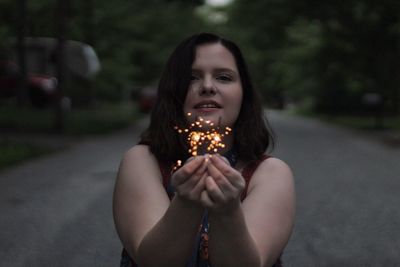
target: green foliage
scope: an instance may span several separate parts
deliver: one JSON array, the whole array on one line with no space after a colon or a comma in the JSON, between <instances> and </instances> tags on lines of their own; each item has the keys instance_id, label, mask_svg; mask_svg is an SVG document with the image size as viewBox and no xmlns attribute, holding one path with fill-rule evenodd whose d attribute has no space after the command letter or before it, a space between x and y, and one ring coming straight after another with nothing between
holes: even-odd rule
<instances>
[{"instance_id":1,"label":"green foliage","mask_svg":"<svg viewBox=\"0 0 400 267\"><path fill-rule=\"evenodd\" d=\"M107 133L131 124L138 116L137 107L130 103L126 102L125 103L101 104L96 104L89 108L82 109L72 109L72 111L65 114L66 119L65 124L65 133L73 135L100 134ZM26 133L50 133L54 131L54 112L50 109L43 109L21 108L11 104L4 104L0 105L0 129L5 132Z\"/></svg>"},{"instance_id":2,"label":"green foliage","mask_svg":"<svg viewBox=\"0 0 400 267\"><path fill-rule=\"evenodd\" d=\"M285 92L285 96L293 100L300 100L306 95L313 95L317 90L317 82L318 78L315 73L316 63L315 53L321 49L321 25L317 22L310 22L303 19L299 19L286 29L287 39L286 44L282 48L277 51L278 60L271 64L270 81Z\"/></svg>"},{"instance_id":3,"label":"green foliage","mask_svg":"<svg viewBox=\"0 0 400 267\"><path fill-rule=\"evenodd\" d=\"M28 143L15 141L5 140L0 140L0 170L25 160L49 153L55 150L51 148L32 144Z\"/></svg>"},{"instance_id":4,"label":"green foliage","mask_svg":"<svg viewBox=\"0 0 400 267\"><path fill-rule=\"evenodd\" d=\"M105 134L130 125L138 118L139 114L135 106L130 103L106 104L97 104L85 109L74 109L70 112L66 114L65 131L62 137L52 133L54 130L54 112L50 109L35 109L18 107L10 103L1 103L0 108L0 127L2 135L0 135L0 170L7 167L28 159L37 157L61 149L67 145L64 139L73 139L85 135L96 135Z\"/></svg>"},{"instance_id":5,"label":"green foliage","mask_svg":"<svg viewBox=\"0 0 400 267\"><path fill-rule=\"evenodd\" d=\"M292 13L291 6L287 4L285 0L251 1L236 0L228 9L229 19L227 25L229 29L229 35L239 43L243 49L245 55L249 62L249 66L254 78L256 86L261 90L266 97L267 101L274 105L281 106L282 99L283 95L281 86L275 82L281 78L272 76L272 66L280 61L279 54L286 41L286 28L290 24L292 19L291 15Z\"/></svg>"},{"instance_id":6,"label":"green foliage","mask_svg":"<svg viewBox=\"0 0 400 267\"><path fill-rule=\"evenodd\" d=\"M164 2L160 1L120 1L118 2L102 1L96 9L96 27L102 30L96 36L96 48L103 62L105 75L102 78L106 77L111 86L119 87L123 87L130 83L135 87L142 86L152 83L159 78L162 69L167 57L178 41L198 30L202 28L202 21L194 16L194 11L193 6L171 1Z\"/></svg>"},{"instance_id":7,"label":"green foliage","mask_svg":"<svg viewBox=\"0 0 400 267\"><path fill-rule=\"evenodd\" d=\"M90 43L95 47L102 64L102 70L94 82L93 95L98 99L117 101L127 96L133 89L156 83L170 52L181 39L195 32L210 31L222 34L238 42L247 60L256 85L272 105L282 106L287 99L296 101L311 100L315 109L327 112L346 111L359 111L363 109L359 99L366 93L378 93L386 99L385 109L395 113L399 112L400 92L400 59L400 0L370 0L328 1L304 0L300 1L278 0L236 0L226 7L215 7L201 6L202 0L185 1L181 0L117 0L113 1L99 0L71 1L67 38ZM58 27L55 12L57 2L48 0L28 1L28 36L56 36ZM0 5L0 43L4 43L6 37L15 36L19 13L17 1L1 0ZM74 84L66 92L79 94L86 91Z\"/></svg>"},{"instance_id":8,"label":"green foliage","mask_svg":"<svg viewBox=\"0 0 400 267\"><path fill-rule=\"evenodd\" d=\"M66 133L71 135L94 134L100 134L112 132L116 129L120 129L132 124L132 122L138 118L138 112L135 106L128 103L124 104L105 104L89 109L79 109L68 114L66 122L67 126Z\"/></svg>"},{"instance_id":9,"label":"green foliage","mask_svg":"<svg viewBox=\"0 0 400 267\"><path fill-rule=\"evenodd\" d=\"M83 42L89 41L94 47L100 59L103 69L94 82L92 96L102 100L117 101L126 96L131 89L154 83L159 78L161 71L170 52L181 39L196 32L203 31L205 24L202 18L196 15L195 9L202 4L202 0L183 1L179 0L133 0L129 1L121 0L110 1L102 0L89 0L77 1L69 0L70 8L65 11L69 18L67 28L66 38ZM59 26L57 18L57 1L43 0L27 1L27 36L39 36L56 37ZM0 4L0 44L8 37L15 37L19 16L18 1L8 0L2 0ZM73 83L65 90L76 98L79 85ZM88 17L88 13L93 15Z\"/></svg>"},{"instance_id":10,"label":"green foliage","mask_svg":"<svg viewBox=\"0 0 400 267\"><path fill-rule=\"evenodd\" d=\"M298 100L312 98L315 109L327 112L347 111L359 111L364 108L360 102L362 95L369 92L379 93L386 99L385 109L395 112L399 111L400 61L400 2L393 0L353 0L342 2L332 0L324 1L307 0L299 1L278 0L252 1L236 0L228 10L229 20L227 24L231 29L227 31L239 39L252 67L252 72L259 87L264 90L267 98L283 99L288 98Z\"/></svg>"}]
</instances>

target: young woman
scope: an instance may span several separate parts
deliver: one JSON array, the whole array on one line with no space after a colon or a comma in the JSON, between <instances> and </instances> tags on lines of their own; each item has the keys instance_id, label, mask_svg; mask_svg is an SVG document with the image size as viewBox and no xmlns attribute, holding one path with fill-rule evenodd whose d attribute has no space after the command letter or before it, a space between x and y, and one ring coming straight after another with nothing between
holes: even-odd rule
<instances>
[{"instance_id":1,"label":"young woman","mask_svg":"<svg viewBox=\"0 0 400 267\"><path fill-rule=\"evenodd\" d=\"M121 163L114 191L114 216L116 228L124 247L121 266L138 266L142 267L161 266L214 266L241 267L280 266L280 256L289 239L293 227L295 203L293 178L289 167L282 161L264 154L271 143L271 135L263 117L263 110L258 97L252 86L245 62L239 49L233 42L209 33L202 33L188 38L181 43L170 56L158 87L158 99L153 110L149 127L142 135L140 143L126 152ZM218 126L220 130L229 127L233 130L223 136L224 147L220 147L217 154L209 155L204 147L198 147L198 155L192 156L188 152L189 146L185 132L179 134L175 128L187 128L199 118L208 122L196 130L207 132ZM184 162L178 169L174 168L178 159Z\"/></svg>"}]
</instances>

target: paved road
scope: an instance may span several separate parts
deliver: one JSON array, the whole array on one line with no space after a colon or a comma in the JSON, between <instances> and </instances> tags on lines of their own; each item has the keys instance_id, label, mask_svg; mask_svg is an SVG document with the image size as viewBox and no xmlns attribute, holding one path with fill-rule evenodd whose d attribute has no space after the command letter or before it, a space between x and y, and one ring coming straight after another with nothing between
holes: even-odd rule
<instances>
[{"instance_id":1,"label":"paved road","mask_svg":"<svg viewBox=\"0 0 400 267\"><path fill-rule=\"evenodd\" d=\"M292 238L283 257L285 266L400 266L399 204L400 174L400 149L392 149L370 139L362 138L356 134L311 120L286 116L272 111L269 118L278 135L278 144L274 154L288 162L295 173L298 203L296 224ZM17 168L0 173L0 266L28 266L32 267L53 266L67 267L72 266L118 266L121 246L114 230L111 209L112 189L119 161L123 152L137 140L137 131L143 124L108 137L99 138L81 143L64 152L27 163Z\"/></svg>"},{"instance_id":2,"label":"paved road","mask_svg":"<svg viewBox=\"0 0 400 267\"><path fill-rule=\"evenodd\" d=\"M297 197L297 219L293 235L283 257L286 267L327 266L400 266L400 157L400 148L391 148L369 138L362 137L357 134L312 120L292 117L283 117L279 114L271 113L271 121L278 136L278 146L275 154L286 161L292 168L295 174Z\"/></svg>"},{"instance_id":3,"label":"paved road","mask_svg":"<svg viewBox=\"0 0 400 267\"><path fill-rule=\"evenodd\" d=\"M114 229L112 217L112 192L117 168L123 152L137 141L137 130L144 126L140 125L108 137L99 137L79 144L61 153L27 163L18 168L0 173L0 267L41 267L118 266L121 250L121 246Z\"/></svg>"}]
</instances>

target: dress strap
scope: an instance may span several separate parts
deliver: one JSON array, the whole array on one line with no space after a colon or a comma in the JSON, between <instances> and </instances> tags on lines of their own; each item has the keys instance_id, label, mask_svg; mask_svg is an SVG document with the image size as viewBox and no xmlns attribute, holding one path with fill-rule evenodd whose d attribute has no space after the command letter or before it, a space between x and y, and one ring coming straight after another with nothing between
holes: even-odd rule
<instances>
[{"instance_id":1,"label":"dress strap","mask_svg":"<svg viewBox=\"0 0 400 267\"><path fill-rule=\"evenodd\" d=\"M242 202L243 201L247 194L248 187L253 174L257 168L261 163L262 162L271 157L268 155L262 155L262 157L261 158L250 162L246 165L242 171L242 175L245 180L245 188L242 193L241 198Z\"/></svg>"}]
</instances>

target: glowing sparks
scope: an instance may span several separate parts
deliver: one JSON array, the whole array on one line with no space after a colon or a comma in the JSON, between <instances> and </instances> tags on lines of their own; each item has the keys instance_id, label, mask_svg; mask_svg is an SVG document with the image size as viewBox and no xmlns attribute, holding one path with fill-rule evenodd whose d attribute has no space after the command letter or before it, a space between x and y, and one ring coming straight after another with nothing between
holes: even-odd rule
<instances>
[{"instance_id":1,"label":"glowing sparks","mask_svg":"<svg viewBox=\"0 0 400 267\"><path fill-rule=\"evenodd\" d=\"M197 156L200 148L204 148L207 152L212 153L217 153L219 149L225 147L223 140L224 136L229 135L232 130L229 126L222 130L220 128L221 117L219 120L218 126L210 130L204 131L199 130L199 128L203 128L203 126L209 126L213 127L214 123L209 120L204 120L203 118L199 117L195 122L191 123L189 129L181 129L177 126L173 128L179 133L187 133L188 135L187 141L190 147L188 151L192 156ZM189 117L193 114L189 113L187 114ZM195 130L192 128L196 128Z\"/></svg>"},{"instance_id":2,"label":"glowing sparks","mask_svg":"<svg viewBox=\"0 0 400 267\"><path fill-rule=\"evenodd\" d=\"M182 161L180 160L179 159L174 167L173 166L173 171L174 171L181 167L182 165Z\"/></svg>"},{"instance_id":3,"label":"glowing sparks","mask_svg":"<svg viewBox=\"0 0 400 267\"><path fill-rule=\"evenodd\" d=\"M173 127L179 134L183 134L187 135L187 141L189 145L188 153L192 156L197 156L199 153L199 151L209 153L209 154L218 153L219 149L225 148L225 144L223 142L223 138L231 133L232 129L228 126L221 130L221 116L219 119L217 127L214 127L214 123L209 120L205 120L199 116L195 121L189 125L189 128L181 129L177 126ZM182 166L183 162L179 159L173 168L173 171L175 171ZM191 113L187 113L189 117L193 115ZM205 128L211 128L211 130L205 130ZM209 161L208 157L204 160Z\"/></svg>"}]
</instances>

